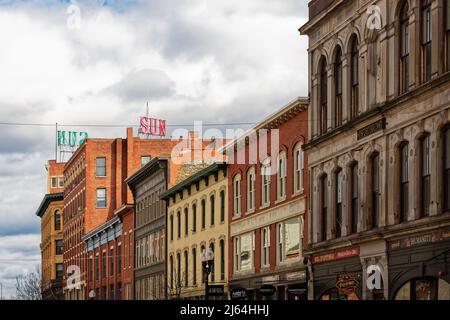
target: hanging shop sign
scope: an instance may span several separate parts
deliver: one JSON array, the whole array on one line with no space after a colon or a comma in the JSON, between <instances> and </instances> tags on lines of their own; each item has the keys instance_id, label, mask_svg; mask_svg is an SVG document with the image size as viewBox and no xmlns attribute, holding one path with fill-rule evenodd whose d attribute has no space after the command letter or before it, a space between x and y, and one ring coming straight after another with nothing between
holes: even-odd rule
<instances>
[{"instance_id":1,"label":"hanging shop sign","mask_svg":"<svg viewBox=\"0 0 450 320\"><path fill-rule=\"evenodd\" d=\"M348 258L358 256L360 255L360 250L359 246L354 248L342 249L331 252L326 253L313 256L313 264L317 264L322 263Z\"/></svg>"},{"instance_id":2,"label":"hanging shop sign","mask_svg":"<svg viewBox=\"0 0 450 320\"><path fill-rule=\"evenodd\" d=\"M305 285L289 285L287 289L288 294L294 295L296 296L300 296L306 294L307 290L307 289Z\"/></svg>"},{"instance_id":3,"label":"hanging shop sign","mask_svg":"<svg viewBox=\"0 0 450 320\"><path fill-rule=\"evenodd\" d=\"M77 147L81 146L84 142L89 137L87 132L68 131L64 131L58 130L57 133L57 146L60 147Z\"/></svg>"},{"instance_id":4,"label":"hanging shop sign","mask_svg":"<svg viewBox=\"0 0 450 320\"><path fill-rule=\"evenodd\" d=\"M208 288L207 292L208 296L223 296L224 294L224 285L209 285Z\"/></svg>"},{"instance_id":5,"label":"hanging shop sign","mask_svg":"<svg viewBox=\"0 0 450 320\"><path fill-rule=\"evenodd\" d=\"M336 284L336 288L338 289L340 294L349 294L355 292L359 285L359 281L357 276L353 275L343 275L338 277L338 280Z\"/></svg>"},{"instance_id":6,"label":"hanging shop sign","mask_svg":"<svg viewBox=\"0 0 450 320\"><path fill-rule=\"evenodd\" d=\"M145 116L140 118L140 125L139 134L155 136L162 136L160 137L166 136L166 120L151 118Z\"/></svg>"},{"instance_id":7,"label":"hanging shop sign","mask_svg":"<svg viewBox=\"0 0 450 320\"><path fill-rule=\"evenodd\" d=\"M230 291L230 296L231 300L243 300L247 298L247 290L243 288L235 288Z\"/></svg>"},{"instance_id":8,"label":"hanging shop sign","mask_svg":"<svg viewBox=\"0 0 450 320\"><path fill-rule=\"evenodd\" d=\"M264 285L259 289L259 293L263 296L271 296L276 292L276 288L272 285Z\"/></svg>"}]
</instances>

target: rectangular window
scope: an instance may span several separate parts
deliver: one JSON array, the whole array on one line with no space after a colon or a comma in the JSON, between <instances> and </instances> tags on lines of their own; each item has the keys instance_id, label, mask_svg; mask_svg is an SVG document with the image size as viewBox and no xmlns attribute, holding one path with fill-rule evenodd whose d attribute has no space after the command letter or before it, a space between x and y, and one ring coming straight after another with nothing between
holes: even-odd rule
<instances>
[{"instance_id":1,"label":"rectangular window","mask_svg":"<svg viewBox=\"0 0 450 320\"><path fill-rule=\"evenodd\" d=\"M92 255L89 259L89 271L88 269L89 275L89 281L93 281L93 259Z\"/></svg>"},{"instance_id":2,"label":"rectangular window","mask_svg":"<svg viewBox=\"0 0 450 320\"><path fill-rule=\"evenodd\" d=\"M247 211L249 212L253 212L255 208L255 175L253 169L251 169L251 170L248 174L248 179L247 184L248 182L247 202Z\"/></svg>"},{"instance_id":3,"label":"rectangular window","mask_svg":"<svg viewBox=\"0 0 450 320\"><path fill-rule=\"evenodd\" d=\"M320 184L321 194L321 225L321 238L322 242L327 240L328 220L328 193L327 178L325 175L321 180L321 186Z\"/></svg>"},{"instance_id":4,"label":"rectangular window","mask_svg":"<svg viewBox=\"0 0 450 320\"><path fill-rule=\"evenodd\" d=\"M223 190L221 191L220 192L220 220L222 223L225 222L225 191Z\"/></svg>"},{"instance_id":5,"label":"rectangular window","mask_svg":"<svg viewBox=\"0 0 450 320\"><path fill-rule=\"evenodd\" d=\"M378 222L380 214L380 202L381 198L380 185L380 173L379 169L380 157L377 153L372 159L372 217L371 222L372 228L378 227Z\"/></svg>"},{"instance_id":6,"label":"rectangular window","mask_svg":"<svg viewBox=\"0 0 450 320\"><path fill-rule=\"evenodd\" d=\"M196 248L193 248L192 251L192 259L193 269L192 269L193 285L196 286L197 284L197 253Z\"/></svg>"},{"instance_id":7,"label":"rectangular window","mask_svg":"<svg viewBox=\"0 0 450 320\"><path fill-rule=\"evenodd\" d=\"M235 240L235 261L236 271L243 271L241 272L251 271L253 267L254 249L253 233L249 233L238 237Z\"/></svg>"},{"instance_id":8,"label":"rectangular window","mask_svg":"<svg viewBox=\"0 0 450 320\"><path fill-rule=\"evenodd\" d=\"M143 167L151 161L151 156L142 156L141 159L141 167Z\"/></svg>"},{"instance_id":9,"label":"rectangular window","mask_svg":"<svg viewBox=\"0 0 450 320\"><path fill-rule=\"evenodd\" d=\"M62 263L58 263L57 265L56 263L56 277L59 281L60 280L63 278L64 268L63 270L63 265Z\"/></svg>"},{"instance_id":10,"label":"rectangular window","mask_svg":"<svg viewBox=\"0 0 450 320\"><path fill-rule=\"evenodd\" d=\"M117 272L120 276L121 273L122 267L122 249L121 245L118 245L117 252Z\"/></svg>"},{"instance_id":11,"label":"rectangular window","mask_svg":"<svg viewBox=\"0 0 450 320\"><path fill-rule=\"evenodd\" d=\"M110 276L114 276L114 259L115 261L114 253L114 249L110 249L110 259L109 257L110 263L110 271L109 269Z\"/></svg>"},{"instance_id":12,"label":"rectangular window","mask_svg":"<svg viewBox=\"0 0 450 320\"><path fill-rule=\"evenodd\" d=\"M56 240L55 243L55 254L58 255L62 255L63 253L63 241L61 240Z\"/></svg>"},{"instance_id":13,"label":"rectangular window","mask_svg":"<svg viewBox=\"0 0 450 320\"><path fill-rule=\"evenodd\" d=\"M96 176L99 177L106 177L106 158L104 157L99 157L97 158L96 159Z\"/></svg>"},{"instance_id":14,"label":"rectangular window","mask_svg":"<svg viewBox=\"0 0 450 320\"><path fill-rule=\"evenodd\" d=\"M202 219L202 229L205 229L206 227L206 201L207 200L203 199L201 201L201 209L202 213L201 211Z\"/></svg>"},{"instance_id":15,"label":"rectangular window","mask_svg":"<svg viewBox=\"0 0 450 320\"><path fill-rule=\"evenodd\" d=\"M120 283L118 283L117 288L117 300L120 300L118 301L122 300L122 284Z\"/></svg>"},{"instance_id":16,"label":"rectangular window","mask_svg":"<svg viewBox=\"0 0 450 320\"><path fill-rule=\"evenodd\" d=\"M265 164L262 168L262 195L262 206L266 206L269 204L270 200L270 169L271 169L269 165Z\"/></svg>"},{"instance_id":17,"label":"rectangular window","mask_svg":"<svg viewBox=\"0 0 450 320\"><path fill-rule=\"evenodd\" d=\"M54 216L54 225L55 231L57 231L61 230L61 216L60 211L55 211Z\"/></svg>"},{"instance_id":18,"label":"rectangular window","mask_svg":"<svg viewBox=\"0 0 450 320\"><path fill-rule=\"evenodd\" d=\"M432 13L431 6L432 0L424 0L422 7L422 67L423 81L425 82L431 80L432 43Z\"/></svg>"},{"instance_id":19,"label":"rectangular window","mask_svg":"<svg viewBox=\"0 0 450 320\"><path fill-rule=\"evenodd\" d=\"M430 204L431 206L430 197L430 174L431 176L430 167L430 136L428 135L422 139L421 144L422 144L421 148L422 158L422 175L421 179L422 179L421 183L422 189L422 216L429 216Z\"/></svg>"},{"instance_id":20,"label":"rectangular window","mask_svg":"<svg viewBox=\"0 0 450 320\"><path fill-rule=\"evenodd\" d=\"M212 226L214 226L215 222L215 196L213 195L211 195L210 200L211 211L210 224Z\"/></svg>"},{"instance_id":21,"label":"rectangular window","mask_svg":"<svg viewBox=\"0 0 450 320\"><path fill-rule=\"evenodd\" d=\"M196 230L197 218L197 213L196 208L197 208L196 204L193 204L192 208L193 216L192 226L192 230L195 234Z\"/></svg>"},{"instance_id":22,"label":"rectangular window","mask_svg":"<svg viewBox=\"0 0 450 320\"><path fill-rule=\"evenodd\" d=\"M179 210L177 213L177 235L178 239L181 238L181 213Z\"/></svg>"},{"instance_id":23,"label":"rectangular window","mask_svg":"<svg viewBox=\"0 0 450 320\"><path fill-rule=\"evenodd\" d=\"M400 222L403 222L407 220L409 209L408 203L409 201L409 176L408 153L408 144L402 145L401 152L400 162L401 166L401 188L400 201L401 205L400 210Z\"/></svg>"},{"instance_id":24,"label":"rectangular window","mask_svg":"<svg viewBox=\"0 0 450 320\"><path fill-rule=\"evenodd\" d=\"M174 214L170 215L170 240L173 241L174 239L174 219L173 215Z\"/></svg>"},{"instance_id":25,"label":"rectangular window","mask_svg":"<svg viewBox=\"0 0 450 320\"><path fill-rule=\"evenodd\" d=\"M225 240L221 239L220 242L220 280L223 281L225 280Z\"/></svg>"},{"instance_id":26,"label":"rectangular window","mask_svg":"<svg viewBox=\"0 0 450 320\"><path fill-rule=\"evenodd\" d=\"M97 208L105 208L107 207L107 203L106 190L105 188L100 188L96 190L96 204Z\"/></svg>"},{"instance_id":27,"label":"rectangular window","mask_svg":"<svg viewBox=\"0 0 450 320\"><path fill-rule=\"evenodd\" d=\"M300 227L301 229L300 217L297 217L278 224L278 233L277 238L278 246L277 250L278 260L280 262L291 259L299 258L300 254Z\"/></svg>"},{"instance_id":28,"label":"rectangular window","mask_svg":"<svg viewBox=\"0 0 450 320\"><path fill-rule=\"evenodd\" d=\"M295 179L294 183L295 187L295 193L299 193L303 191L303 181L304 161L304 154L300 147L295 151Z\"/></svg>"},{"instance_id":29,"label":"rectangular window","mask_svg":"<svg viewBox=\"0 0 450 320\"><path fill-rule=\"evenodd\" d=\"M107 274L107 263L106 252L102 252L102 279L105 279Z\"/></svg>"},{"instance_id":30,"label":"rectangular window","mask_svg":"<svg viewBox=\"0 0 450 320\"><path fill-rule=\"evenodd\" d=\"M57 177L51 177L51 188L55 189L56 187L57 189Z\"/></svg>"},{"instance_id":31,"label":"rectangular window","mask_svg":"<svg viewBox=\"0 0 450 320\"><path fill-rule=\"evenodd\" d=\"M234 188L233 193L234 191L234 211L233 211L235 216L239 216L241 212L241 183L240 178L238 175L234 180Z\"/></svg>"},{"instance_id":32,"label":"rectangular window","mask_svg":"<svg viewBox=\"0 0 450 320\"><path fill-rule=\"evenodd\" d=\"M400 82L401 93L404 93L408 91L409 81L409 18L408 11L409 7L405 4L402 10L400 18L400 72L401 75Z\"/></svg>"},{"instance_id":33,"label":"rectangular window","mask_svg":"<svg viewBox=\"0 0 450 320\"><path fill-rule=\"evenodd\" d=\"M96 255L95 268L95 279L98 280L99 280L100 268L99 255Z\"/></svg>"},{"instance_id":34,"label":"rectangular window","mask_svg":"<svg viewBox=\"0 0 450 320\"><path fill-rule=\"evenodd\" d=\"M188 208L185 208L184 211L184 218L185 222L184 220L185 226L185 237L186 235L187 237L189 229L188 231L189 226L188 221Z\"/></svg>"},{"instance_id":35,"label":"rectangular window","mask_svg":"<svg viewBox=\"0 0 450 320\"><path fill-rule=\"evenodd\" d=\"M186 251L184 251L184 283L185 287L188 287L189 285L189 271L188 256L188 252Z\"/></svg>"},{"instance_id":36,"label":"rectangular window","mask_svg":"<svg viewBox=\"0 0 450 320\"><path fill-rule=\"evenodd\" d=\"M266 267L270 265L270 227L266 227L266 228L261 229L261 242L262 248L261 259L261 263L263 267Z\"/></svg>"},{"instance_id":37,"label":"rectangular window","mask_svg":"<svg viewBox=\"0 0 450 320\"><path fill-rule=\"evenodd\" d=\"M337 238L341 237L342 233L342 206L343 198L342 194L343 190L342 191L343 185L343 174L341 169L337 174L336 179L336 224L335 228L336 232L336 238Z\"/></svg>"},{"instance_id":38,"label":"rectangular window","mask_svg":"<svg viewBox=\"0 0 450 320\"><path fill-rule=\"evenodd\" d=\"M352 178L351 182L352 198L352 217L351 215L352 221L352 233L357 233L358 231L358 209L359 205L358 196L358 166L359 165L355 164L352 167Z\"/></svg>"},{"instance_id":39,"label":"rectangular window","mask_svg":"<svg viewBox=\"0 0 450 320\"><path fill-rule=\"evenodd\" d=\"M278 197L279 199L283 199L285 197L286 193L286 187L285 183L286 179L286 160L284 156L284 155L279 157L278 166Z\"/></svg>"},{"instance_id":40,"label":"rectangular window","mask_svg":"<svg viewBox=\"0 0 450 320\"><path fill-rule=\"evenodd\" d=\"M112 284L110 285L109 300L114 300L115 295L114 294L114 284Z\"/></svg>"},{"instance_id":41,"label":"rectangular window","mask_svg":"<svg viewBox=\"0 0 450 320\"><path fill-rule=\"evenodd\" d=\"M64 177L61 177L58 179L59 183L59 188L64 188Z\"/></svg>"}]
</instances>

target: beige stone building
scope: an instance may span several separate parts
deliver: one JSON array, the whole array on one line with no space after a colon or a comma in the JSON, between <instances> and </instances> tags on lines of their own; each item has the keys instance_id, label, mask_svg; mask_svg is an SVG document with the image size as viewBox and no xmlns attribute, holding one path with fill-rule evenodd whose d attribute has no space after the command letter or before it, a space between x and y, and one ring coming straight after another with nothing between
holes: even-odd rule
<instances>
[{"instance_id":1,"label":"beige stone building","mask_svg":"<svg viewBox=\"0 0 450 320\"><path fill-rule=\"evenodd\" d=\"M228 287L228 267L226 258L228 253L227 237L228 233L227 188L227 169L225 164L212 164L181 181L160 196L166 201L168 207L167 234L167 274L168 288L167 293L169 299L205 299L205 279L202 267L202 251L211 248L214 253L214 264L209 279L209 286L223 286L223 295L219 296L210 295L210 299L219 299L227 297Z\"/></svg>"},{"instance_id":2,"label":"beige stone building","mask_svg":"<svg viewBox=\"0 0 450 320\"><path fill-rule=\"evenodd\" d=\"M308 152L311 199L309 205L309 246L307 252L311 257L314 287L309 298L322 299L449 299L450 292L447 255L450 249L450 72L450 3L443 0L381 0L377 1L337 0L312 0L309 5L309 21L299 29L301 34L309 37L309 64L311 105L309 109L309 143L303 147Z\"/></svg>"}]
</instances>

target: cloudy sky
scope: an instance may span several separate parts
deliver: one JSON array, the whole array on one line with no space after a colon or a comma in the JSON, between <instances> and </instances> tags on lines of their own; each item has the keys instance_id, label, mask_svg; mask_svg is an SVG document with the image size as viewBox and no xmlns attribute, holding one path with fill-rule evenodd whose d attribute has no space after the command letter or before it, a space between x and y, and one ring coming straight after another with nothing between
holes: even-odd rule
<instances>
[{"instance_id":1,"label":"cloudy sky","mask_svg":"<svg viewBox=\"0 0 450 320\"><path fill-rule=\"evenodd\" d=\"M83 124L102 124L135 125L149 101L152 116L167 119L169 125L192 124L195 120L210 123L252 123L258 121L298 96L307 96L307 38L299 36L297 29L305 22L307 14L307 0L230 0L222 1L200 0L87 0L83 1L55 0L0 0L0 38L2 42L0 53L0 281L3 285L3 295L7 297L14 293L14 279L16 275L32 270L39 264L40 221L34 214L46 190L46 172L44 166L48 159L54 158L55 128L50 126L17 126L10 123L67 125L66 129L83 130ZM125 135L125 128L87 128L91 137L113 137Z\"/></svg>"}]
</instances>

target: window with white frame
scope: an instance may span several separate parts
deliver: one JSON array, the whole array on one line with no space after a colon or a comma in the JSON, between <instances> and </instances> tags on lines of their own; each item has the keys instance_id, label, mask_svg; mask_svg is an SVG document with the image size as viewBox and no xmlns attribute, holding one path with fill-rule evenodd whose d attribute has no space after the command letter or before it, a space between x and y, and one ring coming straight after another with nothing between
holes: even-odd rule
<instances>
[{"instance_id":1,"label":"window with white frame","mask_svg":"<svg viewBox=\"0 0 450 320\"><path fill-rule=\"evenodd\" d=\"M277 189L278 199L281 200L285 198L286 194L286 172L287 174L286 165L286 155L284 151L279 154L277 164Z\"/></svg>"},{"instance_id":2,"label":"window with white frame","mask_svg":"<svg viewBox=\"0 0 450 320\"><path fill-rule=\"evenodd\" d=\"M264 268L270 265L270 227L266 227L262 229L261 230L261 251L262 249L261 256L261 264Z\"/></svg>"},{"instance_id":3,"label":"window with white frame","mask_svg":"<svg viewBox=\"0 0 450 320\"><path fill-rule=\"evenodd\" d=\"M234 200L234 204L233 208L234 216L239 216L241 213L241 177L240 175L236 175L233 181L233 190Z\"/></svg>"},{"instance_id":4,"label":"window with white frame","mask_svg":"<svg viewBox=\"0 0 450 320\"><path fill-rule=\"evenodd\" d=\"M271 165L270 158L269 158L264 161L263 161L261 169L261 192L262 190L261 204L263 207L269 205L270 201L270 185L271 169Z\"/></svg>"},{"instance_id":5,"label":"window with white frame","mask_svg":"<svg viewBox=\"0 0 450 320\"><path fill-rule=\"evenodd\" d=\"M304 189L303 181L304 171L304 153L302 149L302 144L299 143L296 147L294 153L294 161L295 161L294 165L295 169L294 178L294 183L295 193L302 193Z\"/></svg>"},{"instance_id":6,"label":"window with white frame","mask_svg":"<svg viewBox=\"0 0 450 320\"><path fill-rule=\"evenodd\" d=\"M254 233L249 233L236 237L234 240L234 252L235 262L234 260L235 271L240 272L252 271L254 264Z\"/></svg>"},{"instance_id":7,"label":"window with white frame","mask_svg":"<svg viewBox=\"0 0 450 320\"><path fill-rule=\"evenodd\" d=\"M57 177L51 177L51 188L57 188Z\"/></svg>"},{"instance_id":8,"label":"window with white frame","mask_svg":"<svg viewBox=\"0 0 450 320\"><path fill-rule=\"evenodd\" d=\"M247 211L249 212L253 212L255 208L255 170L253 167L248 170L247 177Z\"/></svg>"},{"instance_id":9,"label":"window with white frame","mask_svg":"<svg viewBox=\"0 0 450 320\"><path fill-rule=\"evenodd\" d=\"M296 217L286 221L282 222L277 225L277 256L278 262L283 262L287 260L298 258L300 256L301 234L301 222L300 217Z\"/></svg>"}]
</instances>

